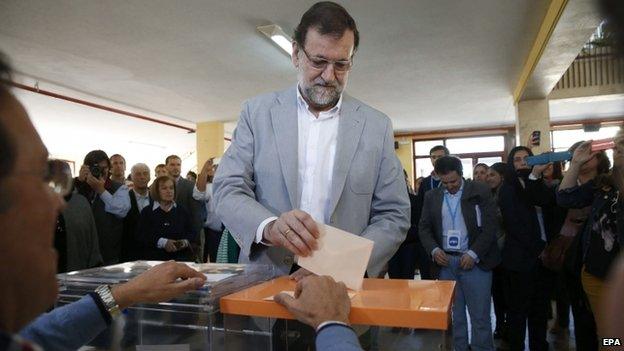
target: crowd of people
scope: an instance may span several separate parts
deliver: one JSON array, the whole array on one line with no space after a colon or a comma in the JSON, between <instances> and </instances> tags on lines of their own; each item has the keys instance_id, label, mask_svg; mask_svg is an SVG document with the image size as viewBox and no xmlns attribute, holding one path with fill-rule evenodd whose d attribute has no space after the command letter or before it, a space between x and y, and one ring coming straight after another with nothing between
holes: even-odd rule
<instances>
[{"instance_id":1,"label":"crowd of people","mask_svg":"<svg viewBox=\"0 0 624 351\"><path fill-rule=\"evenodd\" d=\"M59 253L58 272L65 272L137 260L170 260L204 262L216 260L216 251L221 237L222 225L215 216L212 200L212 180L216 167L211 159L207 161L199 175L189 172L186 178L181 176L181 158L175 155L168 156L163 164L158 165L154 171L154 180L150 185L151 171L147 165L139 163L132 166L130 173L126 176L126 163L124 157L118 153L109 157L103 150L93 150L86 155L78 175L73 182L74 188L64 197L68 205L57 218L55 246Z\"/></svg>"}]
</instances>

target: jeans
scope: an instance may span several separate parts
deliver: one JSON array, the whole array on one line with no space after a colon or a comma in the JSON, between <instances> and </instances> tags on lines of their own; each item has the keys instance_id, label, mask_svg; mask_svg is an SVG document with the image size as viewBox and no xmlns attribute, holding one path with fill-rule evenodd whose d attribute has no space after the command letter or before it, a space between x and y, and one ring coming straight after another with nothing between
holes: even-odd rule
<instances>
[{"instance_id":1,"label":"jeans","mask_svg":"<svg viewBox=\"0 0 624 351\"><path fill-rule=\"evenodd\" d=\"M468 326L466 312L466 307L470 316L472 326L471 335L471 349L477 351L485 350L494 351L491 323L491 294L492 272L483 270L475 265L471 270L465 270L460 267L460 256L449 256L449 267L441 267L439 280L456 280L455 296L452 310L454 350L459 351L468 351Z\"/></svg>"}]
</instances>

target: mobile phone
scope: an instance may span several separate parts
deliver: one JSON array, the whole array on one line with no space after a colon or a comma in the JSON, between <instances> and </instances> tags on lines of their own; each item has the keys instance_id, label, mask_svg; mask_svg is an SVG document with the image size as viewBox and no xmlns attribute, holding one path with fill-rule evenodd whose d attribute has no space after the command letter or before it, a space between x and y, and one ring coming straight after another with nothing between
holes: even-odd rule
<instances>
[{"instance_id":1,"label":"mobile phone","mask_svg":"<svg viewBox=\"0 0 624 351\"><path fill-rule=\"evenodd\" d=\"M541 142L541 131L537 130L536 130L531 133L531 145L534 146L539 146Z\"/></svg>"}]
</instances>

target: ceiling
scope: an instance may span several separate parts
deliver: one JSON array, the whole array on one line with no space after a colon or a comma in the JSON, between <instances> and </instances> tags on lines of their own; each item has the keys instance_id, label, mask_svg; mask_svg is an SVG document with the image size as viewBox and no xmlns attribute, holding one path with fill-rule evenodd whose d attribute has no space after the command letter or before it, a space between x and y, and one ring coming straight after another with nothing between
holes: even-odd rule
<instances>
[{"instance_id":1,"label":"ceiling","mask_svg":"<svg viewBox=\"0 0 624 351\"><path fill-rule=\"evenodd\" d=\"M261 93L285 88L294 83L296 74L286 54L255 30L256 26L275 22L291 33L301 15L315 1L265 0L261 1L151 0L110 1L38 0L1 0L0 5L0 49L9 55L18 71L28 76L70 89L91 98L132 107L187 122L236 120L243 100ZM389 115L396 131L413 131L446 128L511 124L514 117L512 91L549 3L545 0L478 0L468 1L446 0L395 0L388 2L373 0L341 1L357 21L361 36L361 43L347 89L349 93Z\"/></svg>"}]
</instances>

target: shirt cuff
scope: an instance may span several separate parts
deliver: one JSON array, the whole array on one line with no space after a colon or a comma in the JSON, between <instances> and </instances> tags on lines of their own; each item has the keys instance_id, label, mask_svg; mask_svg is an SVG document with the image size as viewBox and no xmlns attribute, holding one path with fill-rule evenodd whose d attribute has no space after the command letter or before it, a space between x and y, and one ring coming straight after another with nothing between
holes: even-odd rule
<instances>
[{"instance_id":1,"label":"shirt cuff","mask_svg":"<svg viewBox=\"0 0 624 351\"><path fill-rule=\"evenodd\" d=\"M528 179L534 181L540 179L533 174L534 173L530 173L528 177Z\"/></svg>"},{"instance_id":2,"label":"shirt cuff","mask_svg":"<svg viewBox=\"0 0 624 351\"><path fill-rule=\"evenodd\" d=\"M442 250L438 247L434 248L431 252L431 257L433 261L435 261L434 258L434 254L435 254L437 250Z\"/></svg>"},{"instance_id":3,"label":"shirt cuff","mask_svg":"<svg viewBox=\"0 0 624 351\"><path fill-rule=\"evenodd\" d=\"M168 239L164 238L160 238L157 243L157 247L160 249L166 248L165 247Z\"/></svg>"},{"instance_id":4,"label":"shirt cuff","mask_svg":"<svg viewBox=\"0 0 624 351\"><path fill-rule=\"evenodd\" d=\"M477 264L480 261L477 254L474 251L470 250L469 250L465 253L467 254L474 259Z\"/></svg>"},{"instance_id":5,"label":"shirt cuff","mask_svg":"<svg viewBox=\"0 0 624 351\"><path fill-rule=\"evenodd\" d=\"M262 244L268 246L274 246L269 243L263 240L263 235L265 227L270 223L278 219L279 218L274 216L266 219L258 226L255 237L254 242L258 244Z\"/></svg>"},{"instance_id":6,"label":"shirt cuff","mask_svg":"<svg viewBox=\"0 0 624 351\"><path fill-rule=\"evenodd\" d=\"M330 325L340 325L351 329L351 327L347 324L343 322L339 321L326 321L322 323L316 328L316 332L318 333L324 328Z\"/></svg>"},{"instance_id":7,"label":"shirt cuff","mask_svg":"<svg viewBox=\"0 0 624 351\"><path fill-rule=\"evenodd\" d=\"M106 190L101 194L99 195L101 199L105 204L109 204L112 203L113 197L108 190Z\"/></svg>"}]
</instances>

